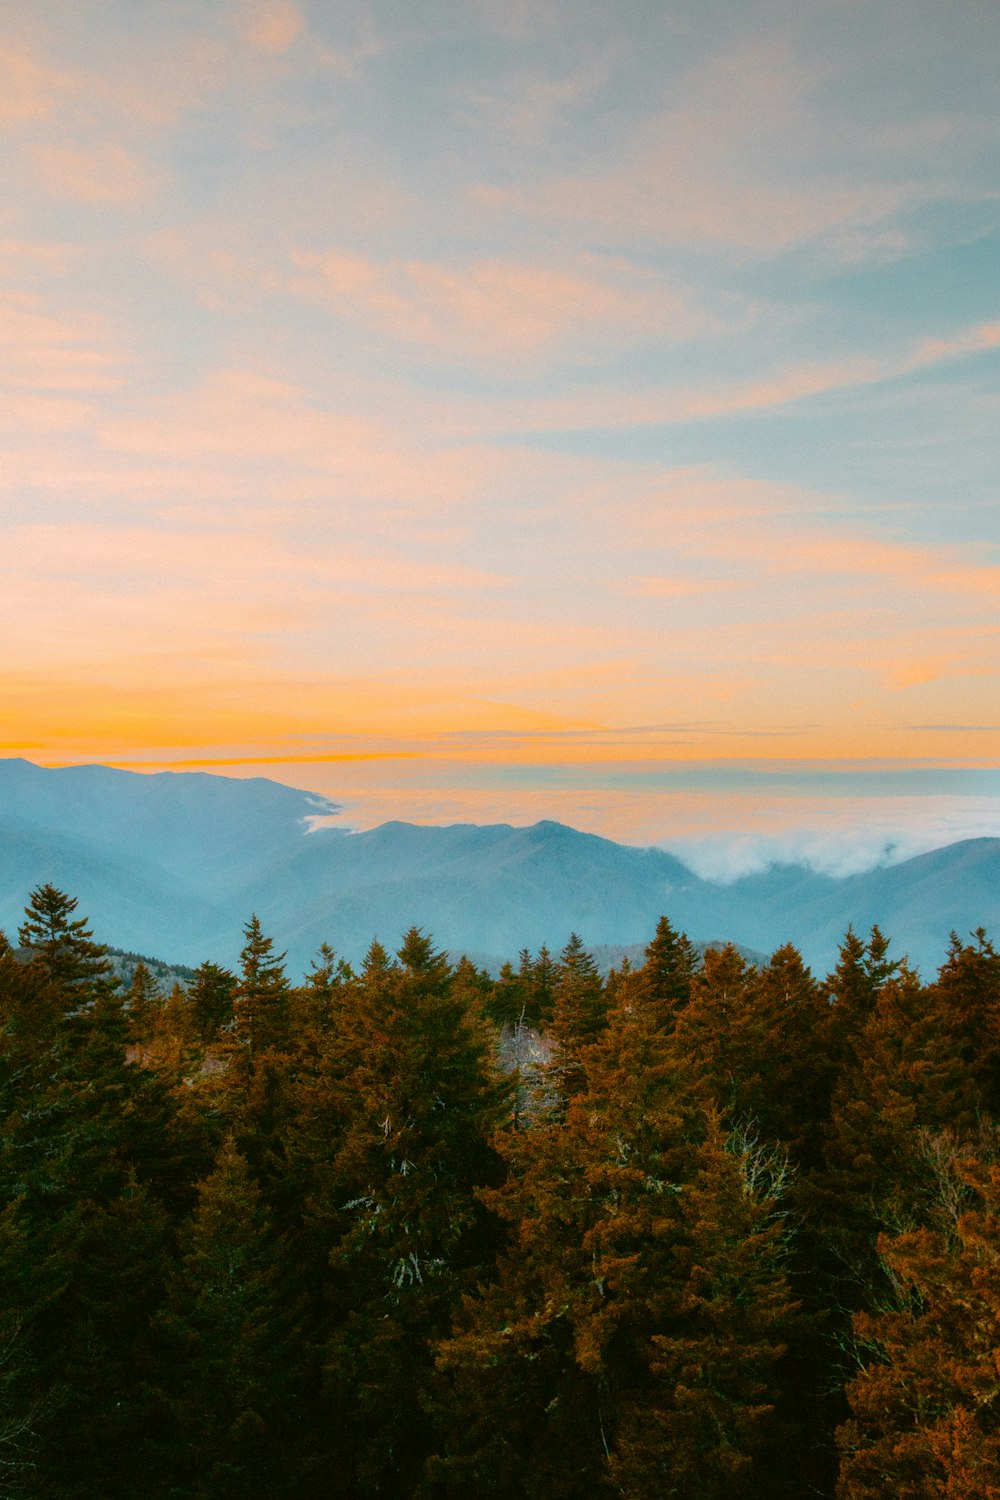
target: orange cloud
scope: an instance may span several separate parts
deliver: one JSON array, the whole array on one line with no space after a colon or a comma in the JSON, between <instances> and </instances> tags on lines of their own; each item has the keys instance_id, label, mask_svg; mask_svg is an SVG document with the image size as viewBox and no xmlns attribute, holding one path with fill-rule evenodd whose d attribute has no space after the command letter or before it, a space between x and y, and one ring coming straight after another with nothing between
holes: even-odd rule
<instances>
[{"instance_id":1,"label":"orange cloud","mask_svg":"<svg viewBox=\"0 0 1000 1500\"><path fill-rule=\"evenodd\" d=\"M237 14L236 21L238 29L253 50L272 55L279 55L287 52L301 35L304 28L304 19L300 8L290 0L248 0Z\"/></svg>"},{"instance_id":2,"label":"orange cloud","mask_svg":"<svg viewBox=\"0 0 1000 1500\"><path fill-rule=\"evenodd\" d=\"M501 260L481 260L463 268L417 260L379 263L361 255L335 248L319 253L293 252L291 262L309 276L289 279L288 289L326 303L338 316L368 322L393 337L463 355L533 357L548 351L555 343L597 330L617 340L653 335L685 338L714 321L692 310L678 294L622 274L621 263L605 262L606 275L597 275L601 262L580 260L573 272Z\"/></svg>"},{"instance_id":3,"label":"orange cloud","mask_svg":"<svg viewBox=\"0 0 1000 1500\"><path fill-rule=\"evenodd\" d=\"M65 71L46 66L23 52L17 52L5 47L0 47L0 76L4 80L0 93L0 123L18 124L48 119L64 94L73 86L73 75Z\"/></svg>"},{"instance_id":4,"label":"orange cloud","mask_svg":"<svg viewBox=\"0 0 1000 1500\"><path fill-rule=\"evenodd\" d=\"M0 292L0 349L2 353L0 387L12 391L106 391L120 386L123 352L112 348L98 319L85 313L72 320L55 317L46 312L41 298L33 293Z\"/></svg>"},{"instance_id":5,"label":"orange cloud","mask_svg":"<svg viewBox=\"0 0 1000 1500\"><path fill-rule=\"evenodd\" d=\"M139 204L152 194L152 179L144 163L135 155L116 142L106 141L92 146L36 144L30 148L31 159L42 185L55 195L98 206L128 207Z\"/></svg>"}]
</instances>

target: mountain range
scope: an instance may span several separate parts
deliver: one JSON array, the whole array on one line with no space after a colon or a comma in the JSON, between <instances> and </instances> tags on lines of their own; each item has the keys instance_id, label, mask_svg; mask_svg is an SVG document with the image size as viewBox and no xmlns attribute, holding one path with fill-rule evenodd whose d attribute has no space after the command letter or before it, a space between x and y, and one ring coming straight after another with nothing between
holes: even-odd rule
<instances>
[{"instance_id":1,"label":"mountain range","mask_svg":"<svg viewBox=\"0 0 1000 1500\"><path fill-rule=\"evenodd\" d=\"M664 849L629 847L546 820L529 827L461 825L440 827L391 822L361 833L331 827L323 820L338 809L329 800L264 779L236 779L202 773L141 774L94 765L47 770L22 759L0 759L0 927L14 938L31 888L47 881L74 895L100 941L188 965L235 962L251 912L288 955L291 974L305 970L322 941L356 961L376 934L388 948L413 924L432 934L438 946L487 960L546 944L556 952L575 930L589 946L648 942L661 912L696 941L730 940L766 953L791 940L818 973L831 968L848 923L866 934L874 921L927 976L944 958L950 931L1000 930L1000 838L972 839L850 877L833 877L801 866L777 865L726 884L702 879Z\"/></svg>"}]
</instances>

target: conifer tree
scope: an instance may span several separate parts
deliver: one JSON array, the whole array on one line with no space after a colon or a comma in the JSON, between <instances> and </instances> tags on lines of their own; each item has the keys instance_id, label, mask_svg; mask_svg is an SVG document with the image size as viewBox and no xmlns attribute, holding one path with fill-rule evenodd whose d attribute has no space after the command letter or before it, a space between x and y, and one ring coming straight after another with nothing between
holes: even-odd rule
<instances>
[{"instance_id":1,"label":"conifer tree","mask_svg":"<svg viewBox=\"0 0 1000 1500\"><path fill-rule=\"evenodd\" d=\"M1000 1170L995 1139L985 1153L960 1145L954 1137L924 1137L922 1145L936 1160L940 1187L935 1223L891 1236L883 1234L877 1242L894 1292L889 1305L880 1311L855 1315L855 1331L867 1358L847 1390L852 1415L837 1434L842 1456L839 1500L870 1500L887 1495L907 1497L943 1495L963 1500L987 1500L1000 1494L1000 1432L995 1415L1000 1392L997 1330L1000 1325L1000 1287L996 1273L1000 1226Z\"/></svg>"},{"instance_id":2,"label":"conifer tree","mask_svg":"<svg viewBox=\"0 0 1000 1500\"><path fill-rule=\"evenodd\" d=\"M180 1125L169 1087L153 1072L129 1062L129 1021L120 992L108 983L102 964L93 964L89 986L67 963L57 983L45 958L21 966L8 954L0 962L0 1196L19 1200L22 1248L0 1277L0 1315L19 1319L21 1346L32 1367L31 1401L39 1412L38 1492L52 1495L125 1497L136 1492L137 1473L133 1462L145 1420L142 1396L143 1333L163 1280L163 1262L170 1218L186 1207L189 1171L199 1146Z\"/></svg>"},{"instance_id":3,"label":"conifer tree","mask_svg":"<svg viewBox=\"0 0 1000 1500\"><path fill-rule=\"evenodd\" d=\"M88 990L111 983L111 969L104 947L95 943L85 918L73 918L79 901L47 883L32 890L25 912L25 919L19 930L19 944L28 952L29 960L41 968L49 982L67 994Z\"/></svg>"},{"instance_id":4,"label":"conifer tree","mask_svg":"<svg viewBox=\"0 0 1000 1500\"><path fill-rule=\"evenodd\" d=\"M645 961L642 972L651 995L660 1005L666 1027L674 1016L689 1003L692 983L698 965L697 952L685 934L676 932L665 914L659 918L654 937L645 950Z\"/></svg>"},{"instance_id":5,"label":"conifer tree","mask_svg":"<svg viewBox=\"0 0 1000 1500\"><path fill-rule=\"evenodd\" d=\"M550 1025L554 1011L557 974L557 966L547 947L544 943L540 948L537 957L530 966L532 1008L537 1018L534 1024L544 1030Z\"/></svg>"},{"instance_id":6,"label":"conifer tree","mask_svg":"<svg viewBox=\"0 0 1000 1500\"><path fill-rule=\"evenodd\" d=\"M169 1441L160 1445L160 1463L172 1477L171 1494L183 1494L197 1500L235 1500L252 1492L276 1496L301 1494L301 1437L297 1407L302 1378L294 1318L296 1309L283 1298L281 1242L272 1236L259 1187L230 1134L223 1142L214 1170L199 1186L196 1210L182 1231L180 1267L172 1279L166 1306L156 1321L166 1379L159 1393Z\"/></svg>"},{"instance_id":7,"label":"conifer tree","mask_svg":"<svg viewBox=\"0 0 1000 1500\"><path fill-rule=\"evenodd\" d=\"M818 1157L820 1135L828 1116L831 1075L820 1041L825 1004L811 975L793 945L778 949L762 972L750 971L732 946L706 954L703 972L694 984L692 1001L677 1017L677 1046L696 1058L730 1124L748 1124L766 1141L790 1146L797 1162L809 1165Z\"/></svg>"},{"instance_id":8,"label":"conifer tree","mask_svg":"<svg viewBox=\"0 0 1000 1500\"><path fill-rule=\"evenodd\" d=\"M215 1041L220 1033L229 1025L233 1018L233 1009L237 982L235 976L230 971L211 962L207 961L200 965L188 987L188 995L195 1024L202 1038L207 1042Z\"/></svg>"},{"instance_id":9,"label":"conifer tree","mask_svg":"<svg viewBox=\"0 0 1000 1500\"><path fill-rule=\"evenodd\" d=\"M821 988L829 1006L826 1021L826 1050L838 1073L855 1063L861 1035L874 1010L881 989L898 968L898 962L888 958L889 941L875 924L866 944L849 926L840 950L837 966Z\"/></svg>"},{"instance_id":10,"label":"conifer tree","mask_svg":"<svg viewBox=\"0 0 1000 1500\"><path fill-rule=\"evenodd\" d=\"M735 1121L743 1121L744 1101L739 1099L737 1082L744 1069L743 1035L747 1014L752 1005L751 993L755 973L733 944L706 950L702 966L692 979L688 1001L681 1012L666 1012L667 1030L677 1027L677 1048L709 1083L712 1097L722 1109L729 1109Z\"/></svg>"},{"instance_id":11,"label":"conifer tree","mask_svg":"<svg viewBox=\"0 0 1000 1500\"><path fill-rule=\"evenodd\" d=\"M754 1458L766 1444L783 1337L792 1312L782 1271L783 1247L769 1192L727 1147L693 1079L662 1033L658 1003L645 984L635 984L612 1013L606 1031L582 1053L586 1083L565 1109L499 1141L513 1168L509 1182L485 1198L510 1225L511 1239L495 1280L467 1299L454 1334L440 1345L439 1360L453 1381L453 1426L433 1471L450 1494L475 1493L489 1485L497 1495L582 1500L606 1494L649 1500L673 1494L718 1497L768 1492Z\"/></svg>"},{"instance_id":12,"label":"conifer tree","mask_svg":"<svg viewBox=\"0 0 1000 1500\"><path fill-rule=\"evenodd\" d=\"M488 1017L494 1024L502 1028L512 1029L518 1026L525 1014L528 997L523 960L525 954L522 949L522 962L520 971L516 973L509 961L503 963L500 969L499 976L486 1003L485 1010Z\"/></svg>"},{"instance_id":13,"label":"conifer tree","mask_svg":"<svg viewBox=\"0 0 1000 1500\"><path fill-rule=\"evenodd\" d=\"M155 1029L158 1013L163 1003L163 995L155 978L145 962L141 960L135 966L125 998L125 1007L128 1015L130 1035L133 1041L139 1045L149 1041Z\"/></svg>"},{"instance_id":14,"label":"conifer tree","mask_svg":"<svg viewBox=\"0 0 1000 1500\"><path fill-rule=\"evenodd\" d=\"M561 1093L568 1098L585 1086L585 1078L581 1055L583 1049L597 1038L606 1023L607 1005L603 983L592 956L584 947L578 935L573 933L561 953L554 986L551 1031L556 1047L551 1074Z\"/></svg>"},{"instance_id":15,"label":"conifer tree","mask_svg":"<svg viewBox=\"0 0 1000 1500\"><path fill-rule=\"evenodd\" d=\"M283 1045L288 1039L289 987L284 968L284 954L275 955L273 939L264 935L258 918L254 914L244 929L246 939L241 955L240 972L233 995L233 1016L234 1038L252 1060L268 1048Z\"/></svg>"},{"instance_id":16,"label":"conifer tree","mask_svg":"<svg viewBox=\"0 0 1000 1500\"><path fill-rule=\"evenodd\" d=\"M334 1412L351 1412L346 1437L350 1495L409 1494L419 1475L429 1444L426 1411L432 1368L429 1342L445 1330L451 1301L489 1249L486 1217L475 1196L476 1186L494 1180L499 1166L488 1139L507 1107L507 1088L492 1074L490 1038L477 1016L454 990L451 968L426 935L413 928L405 936L395 966L380 947L370 950L345 1023L303 1100L293 1148L298 1158L313 1156L312 1234L328 1244L330 1273L326 1299L331 1325L326 1343L327 1395Z\"/></svg>"}]
</instances>

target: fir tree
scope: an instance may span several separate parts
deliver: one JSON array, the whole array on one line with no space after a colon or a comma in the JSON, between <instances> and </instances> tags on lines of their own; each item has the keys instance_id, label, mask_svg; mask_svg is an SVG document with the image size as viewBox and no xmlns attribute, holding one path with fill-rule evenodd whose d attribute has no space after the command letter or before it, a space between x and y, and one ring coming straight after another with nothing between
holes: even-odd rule
<instances>
[{"instance_id":1,"label":"fir tree","mask_svg":"<svg viewBox=\"0 0 1000 1500\"><path fill-rule=\"evenodd\" d=\"M231 1500L251 1492L275 1496L300 1494L302 1451L297 1399L303 1375L294 1322L296 1308L285 1298L281 1275L282 1245L272 1234L257 1183L230 1134L224 1141L213 1171L199 1186L197 1208L181 1233L181 1265L173 1277L166 1305L156 1322L166 1382L161 1384L160 1399L170 1441L160 1445L159 1462L172 1478L170 1493L191 1496L193 1500Z\"/></svg>"},{"instance_id":2,"label":"fir tree","mask_svg":"<svg viewBox=\"0 0 1000 1500\"><path fill-rule=\"evenodd\" d=\"M151 1039L163 1001L163 995L157 982L145 962L140 960L134 968L131 981L125 996L125 1005L128 1015L130 1035L135 1044L141 1045Z\"/></svg>"},{"instance_id":3,"label":"fir tree","mask_svg":"<svg viewBox=\"0 0 1000 1500\"><path fill-rule=\"evenodd\" d=\"M43 884L32 891L19 932L19 944L27 951L30 961L38 966L51 984L67 994L94 990L95 986L111 984L111 967L104 947L94 942L85 918L73 918L78 901L50 884Z\"/></svg>"},{"instance_id":4,"label":"fir tree","mask_svg":"<svg viewBox=\"0 0 1000 1500\"><path fill-rule=\"evenodd\" d=\"M676 1013L687 1005L691 997L692 982L698 966L697 953L685 933L677 933L666 916L661 916L658 921L654 937L645 950L645 961L642 972L650 994L660 1006L665 1027L669 1026Z\"/></svg>"},{"instance_id":5,"label":"fir tree","mask_svg":"<svg viewBox=\"0 0 1000 1500\"><path fill-rule=\"evenodd\" d=\"M488 1138L507 1106L507 1088L492 1075L490 1039L476 1015L455 991L449 963L424 934L411 928L399 951L399 965L390 965L383 949L370 953L342 1032L333 1044L299 1116L295 1148L300 1157L316 1151L311 1230L329 1246L328 1306L333 1324L326 1343L328 1398L334 1411L352 1413L345 1437L351 1494L408 1494L418 1477L430 1443L426 1415L432 1366L428 1343L446 1328L450 1303L487 1251L486 1217L475 1197L475 1187L496 1177L497 1163Z\"/></svg>"},{"instance_id":6,"label":"fir tree","mask_svg":"<svg viewBox=\"0 0 1000 1500\"><path fill-rule=\"evenodd\" d=\"M935 1157L940 1187L935 1224L878 1239L894 1295L885 1310L855 1316L855 1332L868 1357L847 1390L852 1415L837 1434L843 1458L837 1495L843 1500L871 1500L889 1494L902 1497L945 1495L966 1500L985 1500L1000 1495L1000 1433L995 1416L1000 1393L997 1328L1000 1321L1000 1290L996 1276L997 1246L1000 1241L1000 1173L994 1140L983 1155L947 1137L924 1137L923 1147Z\"/></svg>"},{"instance_id":7,"label":"fir tree","mask_svg":"<svg viewBox=\"0 0 1000 1500\"><path fill-rule=\"evenodd\" d=\"M512 1169L510 1180L485 1198L510 1225L511 1239L495 1280L466 1302L454 1334L440 1346L439 1361L454 1381L453 1427L433 1471L456 1496L492 1486L498 1495L584 1500L605 1494L648 1500L669 1495L725 1496L768 1492L754 1458L766 1445L783 1335L792 1313L781 1266L784 1253L767 1186L728 1151L718 1127L706 1113L696 1081L667 1049L656 1002L645 985L635 985L612 1014L605 1032L581 1054L586 1081L565 1110L499 1141Z\"/></svg>"},{"instance_id":8,"label":"fir tree","mask_svg":"<svg viewBox=\"0 0 1000 1500\"><path fill-rule=\"evenodd\" d=\"M232 1021L237 980L230 971L211 962L204 962L196 971L193 979L188 986L188 995L195 1024L204 1041L213 1042Z\"/></svg>"},{"instance_id":9,"label":"fir tree","mask_svg":"<svg viewBox=\"0 0 1000 1500\"><path fill-rule=\"evenodd\" d=\"M264 935L258 918L253 915L244 930L246 940L241 955L240 970L233 996L233 1020L234 1038L251 1059L270 1047L280 1046L288 1040L289 987L284 968L284 954L275 955L273 939Z\"/></svg>"},{"instance_id":10,"label":"fir tree","mask_svg":"<svg viewBox=\"0 0 1000 1500\"><path fill-rule=\"evenodd\" d=\"M578 935L573 933L561 954L555 978L551 1034L556 1045L551 1075L561 1093L568 1099L585 1085L585 1077L582 1062L582 1050L598 1036L606 1023L607 1005L603 983L592 956L584 947Z\"/></svg>"}]
</instances>

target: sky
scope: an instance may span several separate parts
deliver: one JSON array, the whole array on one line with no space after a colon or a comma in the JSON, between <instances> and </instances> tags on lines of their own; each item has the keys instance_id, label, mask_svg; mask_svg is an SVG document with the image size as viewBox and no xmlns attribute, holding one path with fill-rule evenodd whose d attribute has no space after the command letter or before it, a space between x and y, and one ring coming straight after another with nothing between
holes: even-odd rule
<instances>
[{"instance_id":1,"label":"sky","mask_svg":"<svg viewBox=\"0 0 1000 1500\"><path fill-rule=\"evenodd\" d=\"M193 768L274 778L331 795L347 823L561 820L620 840L677 847L709 874L794 855L841 870L1000 828L1000 12L994 0L660 0L233 0L0 0L0 752L53 766L94 760L145 771Z\"/></svg>"}]
</instances>

